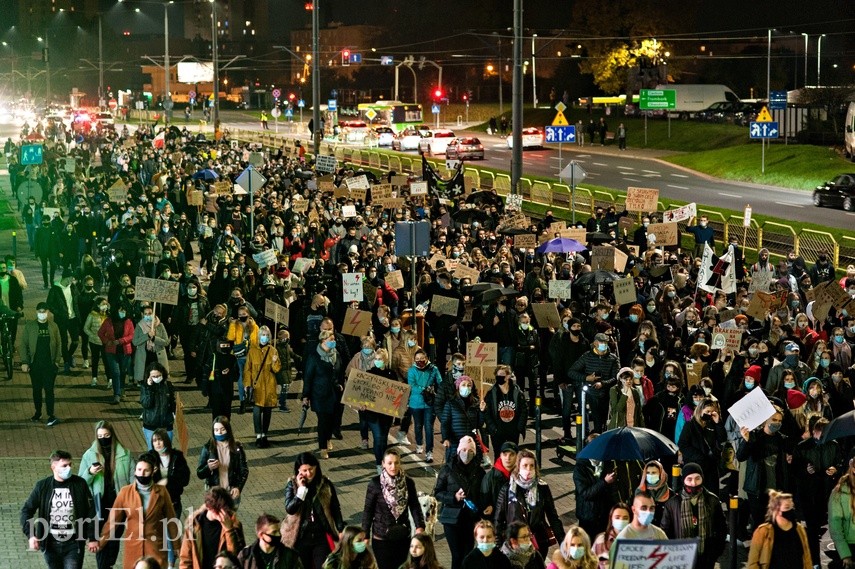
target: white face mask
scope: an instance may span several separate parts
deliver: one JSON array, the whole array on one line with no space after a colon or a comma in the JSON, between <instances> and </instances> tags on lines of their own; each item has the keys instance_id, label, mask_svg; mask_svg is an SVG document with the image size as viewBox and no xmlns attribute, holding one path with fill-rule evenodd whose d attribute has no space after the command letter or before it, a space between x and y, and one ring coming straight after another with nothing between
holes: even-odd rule
<instances>
[{"instance_id":1,"label":"white face mask","mask_svg":"<svg viewBox=\"0 0 855 569\"><path fill-rule=\"evenodd\" d=\"M37 319L38 321L43 323L47 321L48 316L47 312L37 312Z\"/></svg>"},{"instance_id":2,"label":"white face mask","mask_svg":"<svg viewBox=\"0 0 855 569\"><path fill-rule=\"evenodd\" d=\"M158 384L162 382L163 380L163 376L156 376L158 377L153 377L151 378L153 383Z\"/></svg>"}]
</instances>

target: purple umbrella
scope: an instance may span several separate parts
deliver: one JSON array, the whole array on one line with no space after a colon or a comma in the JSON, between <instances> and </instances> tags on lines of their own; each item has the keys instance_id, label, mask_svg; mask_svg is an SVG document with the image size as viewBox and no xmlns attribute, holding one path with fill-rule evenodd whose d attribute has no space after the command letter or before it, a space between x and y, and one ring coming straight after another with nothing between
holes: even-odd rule
<instances>
[{"instance_id":1,"label":"purple umbrella","mask_svg":"<svg viewBox=\"0 0 855 569\"><path fill-rule=\"evenodd\" d=\"M541 254L550 252L559 253L574 253L584 251L587 249L584 245L571 238L559 237L548 241L539 246L536 250Z\"/></svg>"}]
</instances>

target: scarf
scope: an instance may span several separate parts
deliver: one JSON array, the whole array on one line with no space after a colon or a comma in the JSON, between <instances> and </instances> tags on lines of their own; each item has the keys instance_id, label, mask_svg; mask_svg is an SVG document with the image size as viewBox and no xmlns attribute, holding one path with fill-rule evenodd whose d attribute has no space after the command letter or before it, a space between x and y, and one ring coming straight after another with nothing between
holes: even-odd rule
<instances>
[{"instance_id":1,"label":"scarf","mask_svg":"<svg viewBox=\"0 0 855 569\"><path fill-rule=\"evenodd\" d=\"M501 548L501 552L505 554L511 563L512 567L522 569L526 569L532 556L536 550L532 547L527 551L523 551L520 549L515 550L511 549L509 542L505 541Z\"/></svg>"},{"instance_id":2,"label":"scarf","mask_svg":"<svg viewBox=\"0 0 855 569\"><path fill-rule=\"evenodd\" d=\"M634 416L636 404L633 397L632 388L630 388L629 393L625 393L627 399L626 402L626 424L629 428L635 426L634 420Z\"/></svg>"},{"instance_id":3,"label":"scarf","mask_svg":"<svg viewBox=\"0 0 855 569\"><path fill-rule=\"evenodd\" d=\"M537 479L533 478L528 481L521 480L518 474L511 475L509 487L509 501L520 501L517 497L519 487L525 494L524 501L529 507L533 507L537 503L538 497L537 486Z\"/></svg>"},{"instance_id":4,"label":"scarf","mask_svg":"<svg viewBox=\"0 0 855 569\"><path fill-rule=\"evenodd\" d=\"M408 499L405 474L401 473L393 478L383 469L380 475L380 483L383 495L386 502L396 520L406 511L408 503Z\"/></svg>"},{"instance_id":5,"label":"scarf","mask_svg":"<svg viewBox=\"0 0 855 569\"><path fill-rule=\"evenodd\" d=\"M697 510L698 508L697 520L694 518L691 501L696 497L691 496L684 491L681 491L680 510L680 518L683 530L681 538L689 538L698 537L700 541L699 546L699 553L703 555L706 540L712 534L712 530L711 526L712 518L706 510L706 505L703 492L697 496ZM697 522L697 535L692 535Z\"/></svg>"},{"instance_id":6,"label":"scarf","mask_svg":"<svg viewBox=\"0 0 855 569\"><path fill-rule=\"evenodd\" d=\"M139 324L142 330L148 338L146 342L146 350L151 352L155 352L155 345L153 339L150 335L152 330L156 330L157 326L159 326L160 322L159 318L155 315L150 323L142 319Z\"/></svg>"},{"instance_id":7,"label":"scarf","mask_svg":"<svg viewBox=\"0 0 855 569\"><path fill-rule=\"evenodd\" d=\"M337 360L337 350L333 349L328 352L322 349L319 343L316 349L322 361L331 365L335 367Z\"/></svg>"}]
</instances>

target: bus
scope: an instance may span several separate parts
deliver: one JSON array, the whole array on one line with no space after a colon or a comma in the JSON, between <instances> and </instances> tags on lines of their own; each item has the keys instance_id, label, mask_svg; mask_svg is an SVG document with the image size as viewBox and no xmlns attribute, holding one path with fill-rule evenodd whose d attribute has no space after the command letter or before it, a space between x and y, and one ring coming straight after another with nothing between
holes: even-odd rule
<instances>
[{"instance_id":1,"label":"bus","mask_svg":"<svg viewBox=\"0 0 855 569\"><path fill-rule=\"evenodd\" d=\"M422 105L414 103L402 103L398 101L378 101L374 103L362 103L358 105L358 115L360 119L373 126L388 126L398 133L409 127L416 127L423 122Z\"/></svg>"}]
</instances>

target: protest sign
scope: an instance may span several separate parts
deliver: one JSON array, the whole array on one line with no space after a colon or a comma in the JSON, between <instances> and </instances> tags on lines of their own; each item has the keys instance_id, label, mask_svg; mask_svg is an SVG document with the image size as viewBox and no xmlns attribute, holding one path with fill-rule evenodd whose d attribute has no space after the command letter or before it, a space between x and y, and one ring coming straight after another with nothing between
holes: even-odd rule
<instances>
[{"instance_id":1,"label":"protest sign","mask_svg":"<svg viewBox=\"0 0 855 569\"><path fill-rule=\"evenodd\" d=\"M384 209L390 209L401 208L405 206L405 198L383 198L372 202L376 205L378 205Z\"/></svg>"},{"instance_id":2,"label":"protest sign","mask_svg":"<svg viewBox=\"0 0 855 569\"><path fill-rule=\"evenodd\" d=\"M363 273L345 273L342 275L343 287L343 303L351 302L355 301L360 302L363 300L363 289L362 285L363 277Z\"/></svg>"},{"instance_id":3,"label":"protest sign","mask_svg":"<svg viewBox=\"0 0 855 569\"><path fill-rule=\"evenodd\" d=\"M614 255L614 270L619 273L623 273L625 271L629 256L623 251L619 249L615 248Z\"/></svg>"},{"instance_id":4,"label":"protest sign","mask_svg":"<svg viewBox=\"0 0 855 569\"><path fill-rule=\"evenodd\" d=\"M155 279L143 277L137 277L135 285L135 301L146 301L174 305L178 303L179 289L180 285L178 281Z\"/></svg>"},{"instance_id":5,"label":"protest sign","mask_svg":"<svg viewBox=\"0 0 855 569\"><path fill-rule=\"evenodd\" d=\"M390 177L390 182L393 187L400 188L409 185L409 180L408 176L400 175L394 175ZM427 183L423 182L425 185L425 189Z\"/></svg>"},{"instance_id":6,"label":"protest sign","mask_svg":"<svg viewBox=\"0 0 855 569\"><path fill-rule=\"evenodd\" d=\"M307 270L308 268L313 267L315 263L315 259L303 258L302 257L295 260L293 265L292 272L299 274L301 274Z\"/></svg>"},{"instance_id":7,"label":"protest sign","mask_svg":"<svg viewBox=\"0 0 855 569\"><path fill-rule=\"evenodd\" d=\"M350 192L350 197L355 200L359 200L364 202L366 200L367 192L368 190L361 188L354 188L349 190Z\"/></svg>"},{"instance_id":8,"label":"protest sign","mask_svg":"<svg viewBox=\"0 0 855 569\"><path fill-rule=\"evenodd\" d=\"M278 323L287 326L289 325L289 312L288 308L277 303L269 299L265 299L265 316Z\"/></svg>"},{"instance_id":9,"label":"protest sign","mask_svg":"<svg viewBox=\"0 0 855 569\"><path fill-rule=\"evenodd\" d=\"M557 329L561 327L561 319L556 306L554 303L549 302L547 303L534 303L531 305L537 323L540 328L550 328Z\"/></svg>"},{"instance_id":10,"label":"protest sign","mask_svg":"<svg viewBox=\"0 0 855 569\"><path fill-rule=\"evenodd\" d=\"M74 173L76 169L77 163L75 157L66 157L64 165L66 173Z\"/></svg>"},{"instance_id":11,"label":"protest sign","mask_svg":"<svg viewBox=\"0 0 855 569\"><path fill-rule=\"evenodd\" d=\"M677 235L678 231L677 223L651 223L648 227L648 235L653 234L656 236L656 246L660 246L677 245Z\"/></svg>"},{"instance_id":12,"label":"protest sign","mask_svg":"<svg viewBox=\"0 0 855 569\"><path fill-rule=\"evenodd\" d=\"M720 325L714 328L711 346L712 349L718 349L729 348L739 352L741 344L742 334L742 330L737 327L733 328Z\"/></svg>"},{"instance_id":13,"label":"protest sign","mask_svg":"<svg viewBox=\"0 0 855 569\"><path fill-rule=\"evenodd\" d=\"M659 189L629 187L627 192L625 209L628 211L641 212L653 212L657 210L658 205L659 193Z\"/></svg>"},{"instance_id":14,"label":"protest sign","mask_svg":"<svg viewBox=\"0 0 855 569\"><path fill-rule=\"evenodd\" d=\"M523 199L523 195L519 194L508 194L506 201L506 210L521 210L522 206Z\"/></svg>"},{"instance_id":15,"label":"protest sign","mask_svg":"<svg viewBox=\"0 0 855 569\"><path fill-rule=\"evenodd\" d=\"M430 306L430 311L435 313L438 315L445 315L456 316L458 311L458 306L459 302L458 299L435 294L431 297Z\"/></svg>"},{"instance_id":16,"label":"protest sign","mask_svg":"<svg viewBox=\"0 0 855 569\"><path fill-rule=\"evenodd\" d=\"M558 233L566 229L566 221L558 221L550 224L549 229L549 233L553 236Z\"/></svg>"},{"instance_id":17,"label":"protest sign","mask_svg":"<svg viewBox=\"0 0 855 569\"><path fill-rule=\"evenodd\" d=\"M318 190L322 192L334 191L336 187L333 176L329 175L318 178L317 183Z\"/></svg>"},{"instance_id":18,"label":"protest sign","mask_svg":"<svg viewBox=\"0 0 855 569\"><path fill-rule=\"evenodd\" d=\"M477 269L466 266L462 264L458 264L454 269L454 277L461 280L469 278L470 284L474 284L478 282L480 278L480 273Z\"/></svg>"},{"instance_id":19,"label":"protest sign","mask_svg":"<svg viewBox=\"0 0 855 569\"><path fill-rule=\"evenodd\" d=\"M490 366L494 367L498 365L498 348L496 343L468 342L466 345L466 355L465 366L476 366L481 367Z\"/></svg>"},{"instance_id":20,"label":"protest sign","mask_svg":"<svg viewBox=\"0 0 855 569\"><path fill-rule=\"evenodd\" d=\"M616 302L620 305L633 304L637 302L637 294L634 279L631 275L624 278L613 281L612 285Z\"/></svg>"},{"instance_id":21,"label":"protest sign","mask_svg":"<svg viewBox=\"0 0 855 569\"><path fill-rule=\"evenodd\" d=\"M693 569L698 553L699 540L695 539L681 539L659 540L621 539L614 542L615 548L610 567L616 569Z\"/></svg>"},{"instance_id":22,"label":"protest sign","mask_svg":"<svg viewBox=\"0 0 855 569\"><path fill-rule=\"evenodd\" d=\"M759 290L754 292L746 310L746 315L758 320L764 320L766 316L771 310L772 299L774 295ZM816 307L814 307L814 312L816 311Z\"/></svg>"},{"instance_id":23,"label":"protest sign","mask_svg":"<svg viewBox=\"0 0 855 569\"><path fill-rule=\"evenodd\" d=\"M175 404L176 406L174 420L174 429L177 434L179 445L178 445L182 452L186 453L189 445L189 431L185 414L185 408L180 393L175 393Z\"/></svg>"},{"instance_id":24,"label":"protest sign","mask_svg":"<svg viewBox=\"0 0 855 569\"><path fill-rule=\"evenodd\" d=\"M752 430L758 427L775 414L774 408L764 392L760 389L752 389L748 394L743 397L728 409L728 412L740 428L745 427Z\"/></svg>"},{"instance_id":25,"label":"protest sign","mask_svg":"<svg viewBox=\"0 0 855 569\"><path fill-rule=\"evenodd\" d=\"M560 231L560 237L572 239L583 245L587 244L587 231L583 228L568 228Z\"/></svg>"},{"instance_id":26,"label":"protest sign","mask_svg":"<svg viewBox=\"0 0 855 569\"><path fill-rule=\"evenodd\" d=\"M344 179L346 185L350 189L369 189L370 185L365 174Z\"/></svg>"},{"instance_id":27,"label":"protest sign","mask_svg":"<svg viewBox=\"0 0 855 569\"><path fill-rule=\"evenodd\" d=\"M520 234L514 236L514 247L522 249L523 248L537 248L537 240L535 234Z\"/></svg>"},{"instance_id":28,"label":"protest sign","mask_svg":"<svg viewBox=\"0 0 855 569\"><path fill-rule=\"evenodd\" d=\"M377 287L373 286L367 279L363 281L363 292L364 298L366 302L373 306L376 301L377 291Z\"/></svg>"},{"instance_id":29,"label":"protest sign","mask_svg":"<svg viewBox=\"0 0 855 569\"><path fill-rule=\"evenodd\" d=\"M108 198L110 202L117 203L122 203L126 201L128 196L126 185L125 187L123 183L120 187L115 185L107 190Z\"/></svg>"},{"instance_id":30,"label":"protest sign","mask_svg":"<svg viewBox=\"0 0 855 569\"><path fill-rule=\"evenodd\" d=\"M318 155L316 158L316 172L321 173L334 173L337 167L337 162L335 156L325 155Z\"/></svg>"},{"instance_id":31,"label":"protest sign","mask_svg":"<svg viewBox=\"0 0 855 569\"><path fill-rule=\"evenodd\" d=\"M748 291L751 292L759 291L768 292L774 280L774 273L771 269L767 271L763 270L752 273Z\"/></svg>"},{"instance_id":32,"label":"protest sign","mask_svg":"<svg viewBox=\"0 0 855 569\"><path fill-rule=\"evenodd\" d=\"M557 280L553 279L548 281L548 298L555 299L567 299L571 298L572 283L568 280Z\"/></svg>"},{"instance_id":33,"label":"protest sign","mask_svg":"<svg viewBox=\"0 0 855 569\"><path fill-rule=\"evenodd\" d=\"M417 182L410 182L410 195L426 195L428 192L428 185L427 181L421 181Z\"/></svg>"},{"instance_id":34,"label":"protest sign","mask_svg":"<svg viewBox=\"0 0 855 569\"><path fill-rule=\"evenodd\" d=\"M696 203L693 202L682 207L663 212L663 222L675 222L686 221L697 216L697 210Z\"/></svg>"},{"instance_id":35,"label":"protest sign","mask_svg":"<svg viewBox=\"0 0 855 569\"><path fill-rule=\"evenodd\" d=\"M351 218L356 217L357 213L354 205L346 205L342 207L342 218Z\"/></svg>"},{"instance_id":36,"label":"protest sign","mask_svg":"<svg viewBox=\"0 0 855 569\"><path fill-rule=\"evenodd\" d=\"M396 270L386 274L385 279L386 284L390 286L393 290L399 290L404 288L405 284L401 270Z\"/></svg>"},{"instance_id":37,"label":"protest sign","mask_svg":"<svg viewBox=\"0 0 855 569\"><path fill-rule=\"evenodd\" d=\"M689 362L685 364L686 369L687 385L691 387L700 383L700 381L704 376L707 366L706 362L699 362L695 363Z\"/></svg>"},{"instance_id":38,"label":"protest sign","mask_svg":"<svg viewBox=\"0 0 855 569\"><path fill-rule=\"evenodd\" d=\"M345 186L338 187L333 187L333 197L336 199L342 198L346 199L350 199L351 195L351 191Z\"/></svg>"},{"instance_id":39,"label":"protest sign","mask_svg":"<svg viewBox=\"0 0 855 569\"><path fill-rule=\"evenodd\" d=\"M264 268L270 266L276 265L278 262L278 255L276 250L272 249L269 249L252 255L253 259L258 264L259 268Z\"/></svg>"},{"instance_id":40,"label":"protest sign","mask_svg":"<svg viewBox=\"0 0 855 569\"><path fill-rule=\"evenodd\" d=\"M632 229L635 224L635 218L628 216L621 216L618 220L618 230L622 235L626 235L628 231Z\"/></svg>"},{"instance_id":41,"label":"protest sign","mask_svg":"<svg viewBox=\"0 0 855 569\"><path fill-rule=\"evenodd\" d=\"M346 313L342 328L342 334L347 335L361 337L365 336L371 329L372 324L371 321L372 313L368 311L364 311L348 307Z\"/></svg>"},{"instance_id":42,"label":"protest sign","mask_svg":"<svg viewBox=\"0 0 855 569\"><path fill-rule=\"evenodd\" d=\"M428 259L428 263L431 268L435 271L437 270L437 264L440 260L444 261L446 260L445 256L441 253L436 253Z\"/></svg>"},{"instance_id":43,"label":"protest sign","mask_svg":"<svg viewBox=\"0 0 855 569\"><path fill-rule=\"evenodd\" d=\"M378 184L370 187L371 193L371 197L372 201L375 201L393 197L393 190L391 184Z\"/></svg>"},{"instance_id":44,"label":"protest sign","mask_svg":"<svg viewBox=\"0 0 855 569\"><path fill-rule=\"evenodd\" d=\"M187 200L188 206L198 206L200 207L204 205L204 195L202 191L198 190L192 190L187 193Z\"/></svg>"},{"instance_id":45,"label":"protest sign","mask_svg":"<svg viewBox=\"0 0 855 569\"><path fill-rule=\"evenodd\" d=\"M210 193L219 195L222 194L228 194L232 193L234 186L232 182L228 181L219 181L212 184Z\"/></svg>"},{"instance_id":46,"label":"protest sign","mask_svg":"<svg viewBox=\"0 0 855 569\"><path fill-rule=\"evenodd\" d=\"M352 368L348 376L342 396L342 404L394 417L402 418L407 409L411 387L408 384L388 379L377 375Z\"/></svg>"},{"instance_id":47,"label":"protest sign","mask_svg":"<svg viewBox=\"0 0 855 569\"><path fill-rule=\"evenodd\" d=\"M305 213L308 209L309 204L308 200L302 199L296 200L296 199L291 202L291 208L293 212L298 213Z\"/></svg>"},{"instance_id":48,"label":"protest sign","mask_svg":"<svg viewBox=\"0 0 855 569\"><path fill-rule=\"evenodd\" d=\"M596 270L615 271L615 248L608 246L595 246L592 248L591 263L592 270Z\"/></svg>"}]
</instances>

